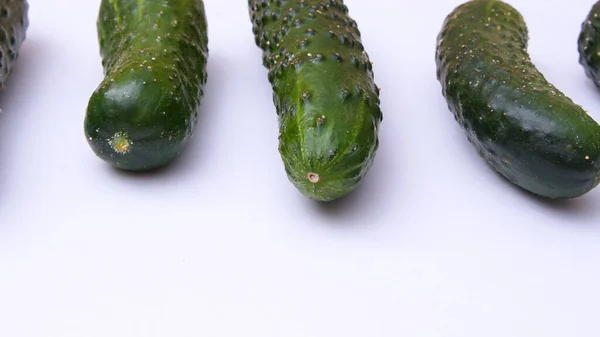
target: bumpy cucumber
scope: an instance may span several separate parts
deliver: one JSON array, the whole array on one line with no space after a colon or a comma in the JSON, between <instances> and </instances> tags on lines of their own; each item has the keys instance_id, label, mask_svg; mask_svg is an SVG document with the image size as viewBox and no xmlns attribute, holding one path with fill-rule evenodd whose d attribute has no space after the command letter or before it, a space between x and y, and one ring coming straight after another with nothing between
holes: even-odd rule
<instances>
[{"instance_id":1,"label":"bumpy cucumber","mask_svg":"<svg viewBox=\"0 0 600 337\"><path fill-rule=\"evenodd\" d=\"M438 69L437 75L449 107L479 153L496 171L513 183L534 194L553 199L572 198L580 196L597 186L600 167L600 127L584 110L547 81L533 64L527 51L528 31L523 17L515 8L501 1L485 0L473 0L458 6L445 20L438 38L436 57Z\"/></svg>"},{"instance_id":2,"label":"bumpy cucumber","mask_svg":"<svg viewBox=\"0 0 600 337\"><path fill-rule=\"evenodd\" d=\"M27 1L23 0L0 0L0 86L4 87L6 81L12 73L14 65L18 57L21 46L26 38L26 33L29 25L28 14L29 5Z\"/></svg>"},{"instance_id":3,"label":"bumpy cucumber","mask_svg":"<svg viewBox=\"0 0 600 337\"><path fill-rule=\"evenodd\" d=\"M583 67L587 76L591 79L596 86L600 88L600 1L593 5L584 22L582 23L581 30L578 41L579 62Z\"/></svg>"},{"instance_id":4,"label":"bumpy cucumber","mask_svg":"<svg viewBox=\"0 0 600 337\"><path fill-rule=\"evenodd\" d=\"M349 17L348 9L341 0L249 0L249 8L256 44L263 50L263 65L269 69L268 77L273 89L273 97L280 125L279 149L288 178L305 196L318 201L329 201L343 197L355 189L371 168L378 145L378 128L382 119L378 88L375 84L371 62L361 43L360 33L354 20Z\"/></svg>"},{"instance_id":5,"label":"bumpy cucumber","mask_svg":"<svg viewBox=\"0 0 600 337\"><path fill-rule=\"evenodd\" d=\"M116 167L127 170L149 170L165 165L178 156L192 136L196 123L202 95L207 78L206 67L208 52L207 26L204 5L201 0L102 0L97 23L102 62L105 77L90 98L85 118L84 129L89 144L97 156Z\"/></svg>"}]
</instances>

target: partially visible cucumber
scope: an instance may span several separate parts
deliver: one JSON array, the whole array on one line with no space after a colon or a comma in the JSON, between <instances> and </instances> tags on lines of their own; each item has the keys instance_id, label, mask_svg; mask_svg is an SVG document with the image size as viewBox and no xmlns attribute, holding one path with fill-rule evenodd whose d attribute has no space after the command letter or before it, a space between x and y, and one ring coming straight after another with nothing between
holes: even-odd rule
<instances>
[{"instance_id":1,"label":"partially visible cucumber","mask_svg":"<svg viewBox=\"0 0 600 337\"><path fill-rule=\"evenodd\" d=\"M587 76L591 79L596 86L600 88L600 0L592 6L592 7L581 27L581 31L578 40L579 62L583 67Z\"/></svg>"},{"instance_id":2,"label":"partially visible cucumber","mask_svg":"<svg viewBox=\"0 0 600 337\"><path fill-rule=\"evenodd\" d=\"M98 157L119 168L129 170L148 170L165 165L178 156L193 134L204 86L207 80L206 67L208 52L207 26L203 1L199 0L102 0L97 24L105 77L89 100L84 126L86 136L91 147Z\"/></svg>"},{"instance_id":3,"label":"partially visible cucumber","mask_svg":"<svg viewBox=\"0 0 600 337\"><path fill-rule=\"evenodd\" d=\"M382 119L379 103L379 88L375 85L371 62L363 46L356 22L350 18L348 9L341 0L248 0L256 44L263 50L263 65L269 69L268 77L272 85L274 102L279 118L280 131L279 150L289 179L301 193L312 199L320 201L331 201L345 196L356 188L371 168L378 146L378 128Z\"/></svg>"},{"instance_id":4,"label":"partially visible cucumber","mask_svg":"<svg viewBox=\"0 0 600 337\"><path fill-rule=\"evenodd\" d=\"M584 110L547 81L533 64L527 51L528 30L521 14L506 2L490 0L473 0L458 6L446 19L438 38L436 59L438 68L437 76L441 83L449 107L479 153L494 169L513 183L534 194L553 199L580 197L598 185L600 170L600 126Z\"/></svg>"},{"instance_id":5,"label":"partially visible cucumber","mask_svg":"<svg viewBox=\"0 0 600 337\"><path fill-rule=\"evenodd\" d=\"M28 11L30 6L26 0L0 0L0 86L4 87L6 81L12 73L14 64L18 57L21 46L26 38L26 33L29 26Z\"/></svg>"}]
</instances>

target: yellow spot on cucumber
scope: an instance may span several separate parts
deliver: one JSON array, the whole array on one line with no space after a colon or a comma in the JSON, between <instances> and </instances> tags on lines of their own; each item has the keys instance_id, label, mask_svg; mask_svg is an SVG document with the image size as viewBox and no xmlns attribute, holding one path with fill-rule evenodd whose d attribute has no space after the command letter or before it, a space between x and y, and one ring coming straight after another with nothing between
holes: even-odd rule
<instances>
[{"instance_id":1,"label":"yellow spot on cucumber","mask_svg":"<svg viewBox=\"0 0 600 337\"><path fill-rule=\"evenodd\" d=\"M127 133L123 132L119 132L115 133L109 141L108 141L111 147L116 153L121 154L125 154L129 152L133 143L130 139Z\"/></svg>"}]
</instances>

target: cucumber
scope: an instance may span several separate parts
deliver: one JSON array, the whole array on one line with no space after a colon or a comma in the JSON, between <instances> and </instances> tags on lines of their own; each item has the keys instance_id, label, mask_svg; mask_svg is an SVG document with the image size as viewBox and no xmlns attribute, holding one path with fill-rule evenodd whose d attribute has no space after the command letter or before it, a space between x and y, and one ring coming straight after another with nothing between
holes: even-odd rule
<instances>
[{"instance_id":1,"label":"cucumber","mask_svg":"<svg viewBox=\"0 0 600 337\"><path fill-rule=\"evenodd\" d=\"M88 143L98 157L117 168L134 171L151 170L168 164L179 155L193 135L207 78L206 67L208 52L207 25L204 6L202 0L102 0L97 22L98 34L104 72L104 78L90 97L85 117L84 130Z\"/></svg>"},{"instance_id":2,"label":"cucumber","mask_svg":"<svg viewBox=\"0 0 600 337\"><path fill-rule=\"evenodd\" d=\"M538 196L553 199L562 199L580 197L597 186L600 168L600 127L583 109L555 87L536 68L527 52L528 29L522 15L512 6L501 1L485 0L473 0L458 6L446 18L438 37L436 52L437 77L442 86L442 92L455 118L467 134L469 140L490 166L515 185Z\"/></svg>"},{"instance_id":3,"label":"cucumber","mask_svg":"<svg viewBox=\"0 0 600 337\"><path fill-rule=\"evenodd\" d=\"M596 86L600 88L600 1L593 5L585 20L581 26L581 31L578 40L579 63L582 65L588 78L590 78Z\"/></svg>"},{"instance_id":4,"label":"cucumber","mask_svg":"<svg viewBox=\"0 0 600 337\"><path fill-rule=\"evenodd\" d=\"M273 98L279 122L279 150L288 178L302 194L311 199L326 202L344 197L357 188L372 166L379 145L378 130L382 118L378 88L375 84L372 64L363 46L356 22L350 17L348 7L340 0L248 0L249 9L256 44L262 49L263 64L269 71L268 75L273 91Z\"/></svg>"},{"instance_id":5,"label":"cucumber","mask_svg":"<svg viewBox=\"0 0 600 337\"><path fill-rule=\"evenodd\" d=\"M15 64L21 47L26 38L26 34L29 26L28 12L29 8L28 2L24 0L0 0L0 86L5 87L6 82L12 73Z\"/></svg>"}]
</instances>

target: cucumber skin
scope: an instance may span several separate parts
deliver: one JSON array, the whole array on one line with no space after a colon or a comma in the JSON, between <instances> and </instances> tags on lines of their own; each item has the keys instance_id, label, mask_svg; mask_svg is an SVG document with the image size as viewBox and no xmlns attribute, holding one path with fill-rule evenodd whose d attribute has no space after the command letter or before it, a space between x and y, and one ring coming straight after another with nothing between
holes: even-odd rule
<instances>
[{"instance_id":1,"label":"cucumber skin","mask_svg":"<svg viewBox=\"0 0 600 337\"><path fill-rule=\"evenodd\" d=\"M135 171L150 170L166 165L179 155L193 134L207 78L206 67L208 52L207 26L204 5L201 0L166 0L160 1L102 0L97 23L99 43L105 77L89 99L84 126L85 134L89 144L98 157L118 168ZM129 145L127 151L117 151L110 141L119 134L125 134Z\"/></svg>"},{"instance_id":2,"label":"cucumber skin","mask_svg":"<svg viewBox=\"0 0 600 337\"><path fill-rule=\"evenodd\" d=\"M436 56L438 71L437 75L449 107L479 153L496 171L513 183L536 195L552 199L561 199L578 197L597 187L600 163L600 126L579 106L548 82L533 64L527 52L528 32L524 19L516 9L502 1L473 0L457 7L446 19L439 35Z\"/></svg>"},{"instance_id":3,"label":"cucumber skin","mask_svg":"<svg viewBox=\"0 0 600 337\"><path fill-rule=\"evenodd\" d=\"M349 17L347 8L341 0L248 0L256 43L263 51L263 64L269 71L269 80L272 86L274 103L278 115L280 134L278 147L288 178L302 194L312 199L325 202L341 198L355 190L371 168L379 145L378 130L382 117L379 98L379 90L375 83L370 60L361 42L360 34L355 21ZM310 173L318 174L318 182L309 180Z\"/></svg>"},{"instance_id":4,"label":"cucumber skin","mask_svg":"<svg viewBox=\"0 0 600 337\"><path fill-rule=\"evenodd\" d=\"M592 80L596 87L600 88L600 55L598 54L600 51L600 1L597 1L592 7L581 27L581 31L578 40L579 63L583 66L586 76Z\"/></svg>"},{"instance_id":5,"label":"cucumber skin","mask_svg":"<svg viewBox=\"0 0 600 337\"><path fill-rule=\"evenodd\" d=\"M20 49L26 38L26 34L29 26L28 12L29 8L28 2L24 0L0 0L0 86L4 87L6 82L12 73L14 65L18 57Z\"/></svg>"}]
</instances>

